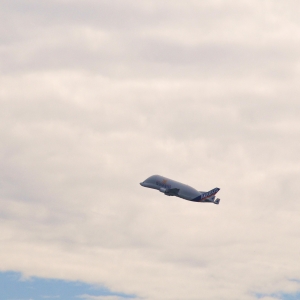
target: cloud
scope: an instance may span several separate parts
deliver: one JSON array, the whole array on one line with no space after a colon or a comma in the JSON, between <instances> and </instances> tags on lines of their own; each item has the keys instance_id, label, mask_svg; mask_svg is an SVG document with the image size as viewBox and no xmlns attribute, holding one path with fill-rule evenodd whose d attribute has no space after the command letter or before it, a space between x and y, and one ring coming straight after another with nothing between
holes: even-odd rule
<instances>
[{"instance_id":1,"label":"cloud","mask_svg":"<svg viewBox=\"0 0 300 300\"><path fill-rule=\"evenodd\" d=\"M139 300L138 299L134 297L134 298L123 297L117 296L93 296L87 295L83 295L78 298L82 298L86 300L118 300L135 299Z\"/></svg>"},{"instance_id":2,"label":"cloud","mask_svg":"<svg viewBox=\"0 0 300 300\"><path fill-rule=\"evenodd\" d=\"M268 297L259 298L262 300L278 300L278 298L271 297L267 296Z\"/></svg>"},{"instance_id":3,"label":"cloud","mask_svg":"<svg viewBox=\"0 0 300 300\"><path fill-rule=\"evenodd\" d=\"M299 138L298 38L293 34L299 27L294 0L283 3L236 1L226 4L216 1L188 1L184 4L174 1L146 1L139 3L131 1L50 1L46 3L31 1L27 3L2 1L0 10L5 22L1 28L1 72L0 151L1 177L0 202L1 230L0 269L5 270L18 270L29 276L75 280L104 285L117 292L136 295L144 299L256 299L255 294L273 295L278 292L293 293L299 291L299 284L290 278L300 278L299 269L294 262L299 260L298 241L299 233ZM137 184L152 174L160 174L205 190L220 186L221 206L198 205L143 189Z\"/></svg>"}]
</instances>

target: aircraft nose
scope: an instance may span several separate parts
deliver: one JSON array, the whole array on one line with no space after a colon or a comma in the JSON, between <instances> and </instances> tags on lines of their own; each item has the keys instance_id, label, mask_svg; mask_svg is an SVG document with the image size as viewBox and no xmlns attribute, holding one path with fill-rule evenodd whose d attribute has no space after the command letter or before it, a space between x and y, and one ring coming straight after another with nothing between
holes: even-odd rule
<instances>
[{"instance_id":1,"label":"aircraft nose","mask_svg":"<svg viewBox=\"0 0 300 300\"><path fill-rule=\"evenodd\" d=\"M144 186L144 183L142 182L139 184L142 186Z\"/></svg>"}]
</instances>

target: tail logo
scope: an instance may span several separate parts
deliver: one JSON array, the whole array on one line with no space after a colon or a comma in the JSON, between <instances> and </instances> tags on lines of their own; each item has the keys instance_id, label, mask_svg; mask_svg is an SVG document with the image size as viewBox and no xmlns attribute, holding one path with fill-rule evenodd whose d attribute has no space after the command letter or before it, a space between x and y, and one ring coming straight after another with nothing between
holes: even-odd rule
<instances>
[{"instance_id":1,"label":"tail logo","mask_svg":"<svg viewBox=\"0 0 300 300\"><path fill-rule=\"evenodd\" d=\"M202 194L202 195L199 196L193 199L193 201L201 201L215 195L220 189L218 188L216 188L212 190Z\"/></svg>"}]
</instances>

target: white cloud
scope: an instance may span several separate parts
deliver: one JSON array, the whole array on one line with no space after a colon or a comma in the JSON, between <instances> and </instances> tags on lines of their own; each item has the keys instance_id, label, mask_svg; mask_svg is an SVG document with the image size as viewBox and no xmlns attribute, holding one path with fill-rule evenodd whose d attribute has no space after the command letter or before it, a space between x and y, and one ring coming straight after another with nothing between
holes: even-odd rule
<instances>
[{"instance_id":1,"label":"white cloud","mask_svg":"<svg viewBox=\"0 0 300 300\"><path fill-rule=\"evenodd\" d=\"M251 1L233 1L230 5L220 1L155 2L115 1L60 1L17 3L2 1L0 12L5 17L1 32L1 63L0 160L1 168L0 209L1 225L0 270L20 270L26 274L103 284L116 292L134 294L144 299L256 299L255 294L293 293L299 290L299 283L290 279L299 279L299 244L299 148L299 70L298 37L290 32L297 32L300 25L295 13L298 4L291 1L282 3ZM165 175L204 190L220 186L221 206L196 205L176 198L169 198L150 190L142 189L138 183L153 173Z\"/></svg>"},{"instance_id":2,"label":"white cloud","mask_svg":"<svg viewBox=\"0 0 300 300\"><path fill-rule=\"evenodd\" d=\"M127 298L116 296L93 296L87 295L83 295L78 298L82 298L86 300L119 300L134 299L139 300L136 298L131 298L125 297Z\"/></svg>"},{"instance_id":3,"label":"white cloud","mask_svg":"<svg viewBox=\"0 0 300 300\"><path fill-rule=\"evenodd\" d=\"M277 298L266 296L268 297L263 297L259 299L261 300L279 300L279 298Z\"/></svg>"}]
</instances>

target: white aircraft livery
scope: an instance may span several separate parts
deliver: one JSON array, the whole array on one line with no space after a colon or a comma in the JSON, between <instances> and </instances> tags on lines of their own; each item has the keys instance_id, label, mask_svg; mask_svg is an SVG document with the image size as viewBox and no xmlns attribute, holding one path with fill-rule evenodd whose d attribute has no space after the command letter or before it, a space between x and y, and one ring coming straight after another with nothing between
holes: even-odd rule
<instances>
[{"instance_id":1,"label":"white aircraft livery","mask_svg":"<svg viewBox=\"0 0 300 300\"><path fill-rule=\"evenodd\" d=\"M141 186L158 190L168 196L176 196L183 199L195 202L206 202L210 203L219 204L220 200L219 198L215 199L215 196L220 189L219 188L215 188L207 192L202 192L182 183L166 178L159 175L153 175L148 178L144 181L140 183Z\"/></svg>"}]
</instances>

